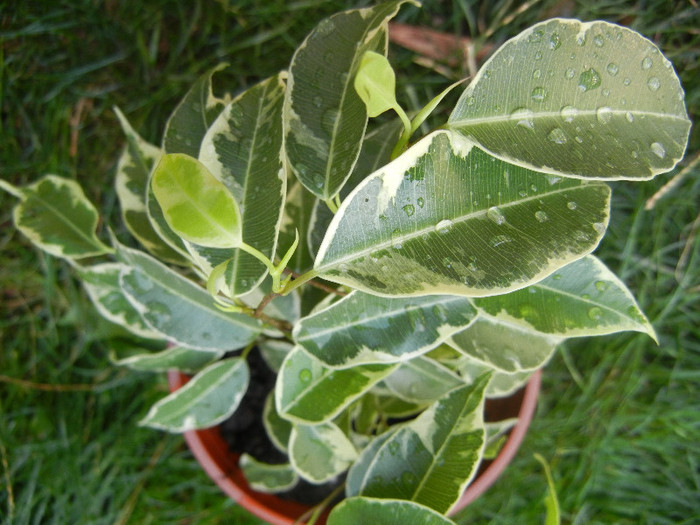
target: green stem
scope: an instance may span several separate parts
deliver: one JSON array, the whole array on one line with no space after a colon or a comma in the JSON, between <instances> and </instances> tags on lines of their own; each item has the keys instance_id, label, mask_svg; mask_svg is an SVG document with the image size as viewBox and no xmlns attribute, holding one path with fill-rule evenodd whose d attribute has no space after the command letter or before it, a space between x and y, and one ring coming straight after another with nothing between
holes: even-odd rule
<instances>
[{"instance_id":1,"label":"green stem","mask_svg":"<svg viewBox=\"0 0 700 525\"><path fill-rule=\"evenodd\" d=\"M314 270L310 270L292 281L288 281L286 285L279 294L281 295L286 295L295 289L318 276L317 272Z\"/></svg>"},{"instance_id":2,"label":"green stem","mask_svg":"<svg viewBox=\"0 0 700 525\"><path fill-rule=\"evenodd\" d=\"M330 199L324 199L324 201L333 214L334 214L338 211L338 207L332 198L328 198Z\"/></svg>"}]
</instances>

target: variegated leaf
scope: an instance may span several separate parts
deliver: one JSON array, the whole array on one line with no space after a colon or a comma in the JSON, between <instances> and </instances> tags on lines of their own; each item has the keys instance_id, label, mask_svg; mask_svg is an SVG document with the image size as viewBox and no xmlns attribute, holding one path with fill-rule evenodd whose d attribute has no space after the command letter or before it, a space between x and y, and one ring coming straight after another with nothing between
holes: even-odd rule
<instances>
[{"instance_id":1,"label":"variegated leaf","mask_svg":"<svg viewBox=\"0 0 700 525\"><path fill-rule=\"evenodd\" d=\"M302 319L296 324L293 333L296 342L327 365L334 367L346 367L364 363L387 363L404 361L425 352L438 345L453 333L460 331L472 321L476 312L469 299L456 296L430 296L411 298L386 298L355 291L328 307Z\"/></svg>"},{"instance_id":2,"label":"variegated leaf","mask_svg":"<svg viewBox=\"0 0 700 525\"><path fill-rule=\"evenodd\" d=\"M456 374L436 361L425 356L418 356L408 361L400 363L397 369L384 379L384 384L399 398L410 403L423 404L431 403L443 397L447 392L464 384L463 380Z\"/></svg>"},{"instance_id":3,"label":"variegated leaf","mask_svg":"<svg viewBox=\"0 0 700 525\"><path fill-rule=\"evenodd\" d=\"M277 410L281 416L292 421L303 423L320 423L332 419L373 386L377 382L385 377L395 369L395 365L380 364L357 366L340 370L329 369L320 360L304 351L301 347L296 347L287 356L280 370L275 388Z\"/></svg>"},{"instance_id":4,"label":"variegated leaf","mask_svg":"<svg viewBox=\"0 0 700 525\"><path fill-rule=\"evenodd\" d=\"M184 347L172 347L158 352L139 353L121 359L115 360L115 364L121 366L125 366L134 370L153 372L165 372L172 369L176 369L184 373L195 373L205 366L222 357L224 353L223 351L208 351L196 350Z\"/></svg>"},{"instance_id":5,"label":"variegated leaf","mask_svg":"<svg viewBox=\"0 0 700 525\"><path fill-rule=\"evenodd\" d=\"M562 337L601 335L628 330L643 332L656 339L655 331L623 282L598 259L592 255L570 263L540 282L522 290L499 296L475 299L476 305L492 316L540 332Z\"/></svg>"},{"instance_id":6,"label":"variegated leaf","mask_svg":"<svg viewBox=\"0 0 700 525\"><path fill-rule=\"evenodd\" d=\"M263 424L270 440L277 449L286 454L288 450L289 437L291 436L292 425L289 421L281 417L277 411L275 401L275 392L271 390L266 399L263 411Z\"/></svg>"},{"instance_id":7,"label":"variegated leaf","mask_svg":"<svg viewBox=\"0 0 700 525\"><path fill-rule=\"evenodd\" d=\"M249 380L249 372L247 364L244 359L237 357L218 361L197 374L184 386L157 402L138 424L172 432L181 432L215 426L230 416L237 408L247 389Z\"/></svg>"},{"instance_id":8,"label":"variegated leaf","mask_svg":"<svg viewBox=\"0 0 700 525\"><path fill-rule=\"evenodd\" d=\"M282 220L279 241L279 253L286 253L293 244L298 232L300 239L298 246L288 264L289 269L300 274L310 270L313 265L313 256L310 252L308 242L303 242L304 239L308 239L311 221L311 215L317 198L296 180L290 187L285 204L285 211Z\"/></svg>"},{"instance_id":9,"label":"variegated leaf","mask_svg":"<svg viewBox=\"0 0 700 525\"><path fill-rule=\"evenodd\" d=\"M357 451L346 435L334 424L330 422L314 425L295 424L290 437L289 446L289 451L291 463L298 474L311 483L319 484L330 480L345 471L357 457Z\"/></svg>"},{"instance_id":10,"label":"variegated leaf","mask_svg":"<svg viewBox=\"0 0 700 525\"><path fill-rule=\"evenodd\" d=\"M397 499L354 497L344 500L333 509L328 518L328 525L353 525L364 524L385 525L405 525L412 524L419 525L454 525L453 521L428 507L413 502Z\"/></svg>"},{"instance_id":11,"label":"variegated leaf","mask_svg":"<svg viewBox=\"0 0 700 525\"><path fill-rule=\"evenodd\" d=\"M598 179L648 179L673 168L685 152L690 126L684 103L684 93L671 64L652 42L630 29L601 21L583 23L577 20L553 19L529 28L503 45L483 66L461 97L449 119L448 126L473 139L490 152L509 162L553 174Z\"/></svg>"},{"instance_id":12,"label":"variegated leaf","mask_svg":"<svg viewBox=\"0 0 700 525\"><path fill-rule=\"evenodd\" d=\"M258 341L257 345L265 362L270 369L277 373L279 371L286 356L294 347L294 345L286 340L262 338Z\"/></svg>"},{"instance_id":13,"label":"variegated leaf","mask_svg":"<svg viewBox=\"0 0 700 525\"><path fill-rule=\"evenodd\" d=\"M253 490L264 493L273 493L285 491L291 489L298 483L299 479L296 473L290 464L268 464L257 460L249 454L245 453L240 456L239 465L242 470L247 482Z\"/></svg>"},{"instance_id":14,"label":"variegated leaf","mask_svg":"<svg viewBox=\"0 0 700 525\"><path fill-rule=\"evenodd\" d=\"M486 398L500 398L509 396L524 387L532 375L534 371L528 370L517 372L503 372L484 362L474 359L466 354L455 364L455 368L460 374L466 383L472 383L485 373L491 373L491 378L485 392Z\"/></svg>"},{"instance_id":15,"label":"variegated leaf","mask_svg":"<svg viewBox=\"0 0 700 525\"><path fill-rule=\"evenodd\" d=\"M424 138L394 161L365 179L343 203L330 226L315 262L315 271L324 278L377 294L402 296L446 293L469 296L494 295L521 288L540 280L566 264L591 252L602 238L608 222L610 189L604 183L551 177L497 160L464 139L448 131L438 131Z\"/></svg>"}]
</instances>

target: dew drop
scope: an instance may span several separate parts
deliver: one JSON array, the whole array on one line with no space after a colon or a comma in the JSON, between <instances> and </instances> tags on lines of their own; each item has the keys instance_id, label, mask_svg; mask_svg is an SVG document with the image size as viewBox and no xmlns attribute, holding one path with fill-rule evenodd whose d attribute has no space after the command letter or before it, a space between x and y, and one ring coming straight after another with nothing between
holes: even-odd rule
<instances>
[{"instance_id":1,"label":"dew drop","mask_svg":"<svg viewBox=\"0 0 700 525\"><path fill-rule=\"evenodd\" d=\"M599 222L596 222L592 224L593 229L595 230L598 235L602 235L606 232L605 231L606 228L604 224Z\"/></svg>"},{"instance_id":2,"label":"dew drop","mask_svg":"<svg viewBox=\"0 0 700 525\"><path fill-rule=\"evenodd\" d=\"M540 78L542 73L540 69L537 69L533 71L532 79L538 79Z\"/></svg>"},{"instance_id":3,"label":"dew drop","mask_svg":"<svg viewBox=\"0 0 700 525\"><path fill-rule=\"evenodd\" d=\"M628 77L627 77L623 80L623 83L625 86L629 86L631 83L631 79Z\"/></svg>"},{"instance_id":4,"label":"dew drop","mask_svg":"<svg viewBox=\"0 0 700 525\"><path fill-rule=\"evenodd\" d=\"M550 37L549 44L550 50L554 50L558 49L561 45L561 41L560 37L557 33L553 33Z\"/></svg>"},{"instance_id":5,"label":"dew drop","mask_svg":"<svg viewBox=\"0 0 700 525\"><path fill-rule=\"evenodd\" d=\"M549 218L545 211L537 210L539 211L535 212L535 217L538 222L543 223L549 220Z\"/></svg>"},{"instance_id":6,"label":"dew drop","mask_svg":"<svg viewBox=\"0 0 700 525\"><path fill-rule=\"evenodd\" d=\"M576 41L579 46L584 46L586 43L586 36L584 35L580 35L578 36Z\"/></svg>"},{"instance_id":7,"label":"dew drop","mask_svg":"<svg viewBox=\"0 0 700 525\"><path fill-rule=\"evenodd\" d=\"M313 99L313 103L317 108L321 108L323 102L322 97L321 97L317 95Z\"/></svg>"},{"instance_id":8,"label":"dew drop","mask_svg":"<svg viewBox=\"0 0 700 525\"><path fill-rule=\"evenodd\" d=\"M303 369L299 371L299 378L302 382L306 383L310 381L312 378L312 374L310 370L306 368Z\"/></svg>"},{"instance_id":9,"label":"dew drop","mask_svg":"<svg viewBox=\"0 0 700 525\"><path fill-rule=\"evenodd\" d=\"M425 201L423 197L418 197L417 201L417 205L421 208L423 208L425 203Z\"/></svg>"},{"instance_id":10,"label":"dew drop","mask_svg":"<svg viewBox=\"0 0 700 525\"><path fill-rule=\"evenodd\" d=\"M445 219L440 221L436 224L435 229L438 233L443 234L444 234L448 233L451 229L453 225L452 221L448 219Z\"/></svg>"},{"instance_id":11,"label":"dew drop","mask_svg":"<svg viewBox=\"0 0 700 525\"><path fill-rule=\"evenodd\" d=\"M652 77L648 79L647 84L648 88L652 91L657 91L660 87L660 80L656 77Z\"/></svg>"},{"instance_id":12,"label":"dew drop","mask_svg":"<svg viewBox=\"0 0 700 525\"><path fill-rule=\"evenodd\" d=\"M443 266L447 269L451 269L453 261L448 257L446 257L442 259L442 262Z\"/></svg>"},{"instance_id":13,"label":"dew drop","mask_svg":"<svg viewBox=\"0 0 700 525\"><path fill-rule=\"evenodd\" d=\"M410 217L415 214L415 209L414 205L410 204L408 204L402 207L402 208L408 217Z\"/></svg>"},{"instance_id":14,"label":"dew drop","mask_svg":"<svg viewBox=\"0 0 700 525\"><path fill-rule=\"evenodd\" d=\"M611 107L604 106L599 108L598 108L596 113L597 119L600 123L605 124L609 123L613 115Z\"/></svg>"},{"instance_id":15,"label":"dew drop","mask_svg":"<svg viewBox=\"0 0 700 525\"><path fill-rule=\"evenodd\" d=\"M389 450L390 455L395 455L398 453L399 449L399 444L397 441L393 441L389 443L388 451Z\"/></svg>"},{"instance_id":16,"label":"dew drop","mask_svg":"<svg viewBox=\"0 0 700 525\"><path fill-rule=\"evenodd\" d=\"M505 217L499 208L494 206L487 210L487 217L493 222L498 225L501 225L507 221Z\"/></svg>"},{"instance_id":17,"label":"dew drop","mask_svg":"<svg viewBox=\"0 0 700 525\"><path fill-rule=\"evenodd\" d=\"M541 30L536 30L531 33L528 37L527 41L529 42L527 43L537 43L541 42L544 35L543 31Z\"/></svg>"},{"instance_id":18,"label":"dew drop","mask_svg":"<svg viewBox=\"0 0 700 525\"><path fill-rule=\"evenodd\" d=\"M499 235L494 237L493 237L490 242L491 246L495 248L503 244L509 243L512 242L512 238L509 237L505 235Z\"/></svg>"},{"instance_id":19,"label":"dew drop","mask_svg":"<svg viewBox=\"0 0 700 525\"><path fill-rule=\"evenodd\" d=\"M595 89L599 87L601 83L601 78L599 73L595 69L591 68L584 71L579 75L578 84L579 89L583 92L586 92Z\"/></svg>"},{"instance_id":20,"label":"dew drop","mask_svg":"<svg viewBox=\"0 0 700 525\"><path fill-rule=\"evenodd\" d=\"M612 76L616 76L618 74L619 70L619 66L615 63L612 62L607 65L606 69L608 73Z\"/></svg>"},{"instance_id":21,"label":"dew drop","mask_svg":"<svg viewBox=\"0 0 700 525\"><path fill-rule=\"evenodd\" d=\"M628 121L628 122L632 123L634 120L634 115L630 112L626 112L625 116Z\"/></svg>"},{"instance_id":22,"label":"dew drop","mask_svg":"<svg viewBox=\"0 0 700 525\"><path fill-rule=\"evenodd\" d=\"M595 284L596 288L599 292L603 292L607 290L609 288L610 284L609 282L605 281L597 281Z\"/></svg>"},{"instance_id":23,"label":"dew drop","mask_svg":"<svg viewBox=\"0 0 700 525\"><path fill-rule=\"evenodd\" d=\"M550 131L547 137L551 142L558 144L564 144L568 142L567 136L561 128L557 127Z\"/></svg>"},{"instance_id":24,"label":"dew drop","mask_svg":"<svg viewBox=\"0 0 700 525\"><path fill-rule=\"evenodd\" d=\"M515 121L516 126L521 126L531 130L534 129L534 113L532 110L525 108L518 108L511 113L511 119Z\"/></svg>"},{"instance_id":25,"label":"dew drop","mask_svg":"<svg viewBox=\"0 0 700 525\"><path fill-rule=\"evenodd\" d=\"M572 122L575 117L576 117L578 113L578 109L572 106L566 106L562 107L561 112L561 116L565 122Z\"/></svg>"},{"instance_id":26,"label":"dew drop","mask_svg":"<svg viewBox=\"0 0 700 525\"><path fill-rule=\"evenodd\" d=\"M565 78L571 80L569 79L573 79L575 75L575 70L571 68L568 68L565 72Z\"/></svg>"},{"instance_id":27,"label":"dew drop","mask_svg":"<svg viewBox=\"0 0 700 525\"><path fill-rule=\"evenodd\" d=\"M572 211L576 209L577 207L577 203L573 201L569 201L567 204L567 208Z\"/></svg>"},{"instance_id":28,"label":"dew drop","mask_svg":"<svg viewBox=\"0 0 700 525\"><path fill-rule=\"evenodd\" d=\"M604 40L602 36L600 35L598 35L593 38L593 42L595 46L599 47L603 47L604 43Z\"/></svg>"},{"instance_id":29,"label":"dew drop","mask_svg":"<svg viewBox=\"0 0 700 525\"><path fill-rule=\"evenodd\" d=\"M588 317L592 320L596 321L601 319L603 315L603 310L599 307L595 306L597 307L593 307L588 310Z\"/></svg>"},{"instance_id":30,"label":"dew drop","mask_svg":"<svg viewBox=\"0 0 700 525\"><path fill-rule=\"evenodd\" d=\"M665 157L666 153L665 147L659 142L655 142L650 145L650 147L651 151L658 157L662 159Z\"/></svg>"},{"instance_id":31,"label":"dew drop","mask_svg":"<svg viewBox=\"0 0 700 525\"><path fill-rule=\"evenodd\" d=\"M538 102L542 102L546 99L547 95L547 91L542 87L536 87L532 90L531 95L531 97L533 101Z\"/></svg>"},{"instance_id":32,"label":"dew drop","mask_svg":"<svg viewBox=\"0 0 700 525\"><path fill-rule=\"evenodd\" d=\"M542 56L542 53L539 51L537 51L534 57L536 61L537 60L541 60Z\"/></svg>"},{"instance_id":33,"label":"dew drop","mask_svg":"<svg viewBox=\"0 0 700 525\"><path fill-rule=\"evenodd\" d=\"M552 277L553 280L560 280L562 277L562 275L560 274L554 274Z\"/></svg>"},{"instance_id":34,"label":"dew drop","mask_svg":"<svg viewBox=\"0 0 700 525\"><path fill-rule=\"evenodd\" d=\"M649 57L645 57L642 61L641 63L641 67L643 70L647 70L651 68L653 64L653 60Z\"/></svg>"}]
</instances>

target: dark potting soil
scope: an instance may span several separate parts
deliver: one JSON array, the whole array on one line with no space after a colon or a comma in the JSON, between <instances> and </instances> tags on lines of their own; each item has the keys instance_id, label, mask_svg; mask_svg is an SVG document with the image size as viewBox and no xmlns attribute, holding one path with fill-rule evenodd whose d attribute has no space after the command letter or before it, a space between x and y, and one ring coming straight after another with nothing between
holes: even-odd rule
<instances>
[{"instance_id":1,"label":"dark potting soil","mask_svg":"<svg viewBox=\"0 0 700 525\"><path fill-rule=\"evenodd\" d=\"M236 411L228 419L221 423L219 427L221 435L228 445L231 452L238 454L247 453L262 462L270 464L277 464L289 462L287 456L277 449L270 440L265 430L262 417L265 401L269 393L274 388L276 375L268 366L257 348L254 348L246 358L250 369L250 380L248 389ZM312 484L300 479L295 487L287 491L275 494L280 498L292 500L305 504L312 505L320 502L337 487L343 482L341 478L319 485Z\"/></svg>"}]
</instances>

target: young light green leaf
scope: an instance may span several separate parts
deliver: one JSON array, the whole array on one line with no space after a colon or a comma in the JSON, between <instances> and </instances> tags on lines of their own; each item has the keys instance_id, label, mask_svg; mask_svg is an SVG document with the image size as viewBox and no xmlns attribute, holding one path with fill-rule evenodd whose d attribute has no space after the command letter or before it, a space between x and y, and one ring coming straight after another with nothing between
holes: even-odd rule
<instances>
[{"instance_id":1,"label":"young light green leaf","mask_svg":"<svg viewBox=\"0 0 700 525\"><path fill-rule=\"evenodd\" d=\"M359 366L338 370L328 369L321 361L298 347L288 354L280 370L275 389L277 410L280 415L289 420L302 423L320 423L332 419L379 381L395 370L395 365L380 364Z\"/></svg>"},{"instance_id":2,"label":"young light green leaf","mask_svg":"<svg viewBox=\"0 0 700 525\"><path fill-rule=\"evenodd\" d=\"M406 525L410 524L421 525L454 525L453 521L439 513L423 505L413 502L395 499L382 499L362 497L352 497L344 500L333 509L328 518L328 525L356 525L361 524L388 525Z\"/></svg>"},{"instance_id":3,"label":"young light green leaf","mask_svg":"<svg viewBox=\"0 0 700 525\"><path fill-rule=\"evenodd\" d=\"M367 50L386 54L386 23L406 0L392 0L373 7L344 11L324 20L313 30L297 50L292 60L284 108L285 146L288 159L295 175L304 186L324 201L335 196L350 175L360 150L367 122L367 109L352 85L362 57Z\"/></svg>"},{"instance_id":4,"label":"young light green leaf","mask_svg":"<svg viewBox=\"0 0 700 525\"><path fill-rule=\"evenodd\" d=\"M475 299L476 305L490 315L543 333L564 337L602 335L628 330L643 332L656 340L654 329L642 312L631 293L620 279L598 259L591 255L570 263L540 282L522 290L499 296Z\"/></svg>"},{"instance_id":5,"label":"young light green leaf","mask_svg":"<svg viewBox=\"0 0 700 525\"><path fill-rule=\"evenodd\" d=\"M610 188L604 183L552 177L509 164L492 157L461 137L448 131L438 131L424 138L398 158L364 180L343 203L330 226L315 262L315 271L326 279L381 295L455 294L469 296L483 296L509 292L540 280L566 264L591 252L602 238L608 222Z\"/></svg>"},{"instance_id":6,"label":"young light green leaf","mask_svg":"<svg viewBox=\"0 0 700 525\"><path fill-rule=\"evenodd\" d=\"M195 349L208 351L231 350L243 347L255 340L263 328L260 321L244 314L224 312L215 307L212 298L205 290L144 253L121 246L118 250L119 256L131 267L122 271L120 278L120 285L126 296L149 326L160 333L173 343Z\"/></svg>"},{"instance_id":7,"label":"young light green leaf","mask_svg":"<svg viewBox=\"0 0 700 525\"><path fill-rule=\"evenodd\" d=\"M253 490L264 493L273 493L285 491L291 489L298 483L299 479L296 473L290 464L268 464L257 460L249 454L245 453L240 456L239 465L248 483Z\"/></svg>"},{"instance_id":8,"label":"young light green leaf","mask_svg":"<svg viewBox=\"0 0 700 525\"><path fill-rule=\"evenodd\" d=\"M270 440L277 449L286 454L288 451L289 438L291 434L292 424L287 420L281 417L277 411L275 401L275 392L271 391L267 396L263 410L263 424Z\"/></svg>"},{"instance_id":9,"label":"young light green leaf","mask_svg":"<svg viewBox=\"0 0 700 525\"><path fill-rule=\"evenodd\" d=\"M293 337L297 343L328 366L341 368L365 363L393 363L406 360L426 352L439 344L452 334L462 330L474 319L476 312L470 300L462 297L437 295L411 298L393 298L379 297L354 290L339 301L302 319L294 326Z\"/></svg>"},{"instance_id":10,"label":"young light green leaf","mask_svg":"<svg viewBox=\"0 0 700 525\"><path fill-rule=\"evenodd\" d=\"M236 357L215 362L197 374L183 387L157 402L138 424L172 432L182 432L215 426L231 415L236 409L247 389L249 380L249 372L247 364L244 359Z\"/></svg>"},{"instance_id":11,"label":"young light green leaf","mask_svg":"<svg viewBox=\"0 0 700 525\"><path fill-rule=\"evenodd\" d=\"M20 199L13 212L14 225L35 245L51 255L71 260L101 255L112 252L110 248L104 245L96 236L96 229L98 221L98 214L92 203L88 200L79 184L73 180L49 174L32 184L22 188L13 186L3 181L0 187Z\"/></svg>"},{"instance_id":12,"label":"young light green leaf","mask_svg":"<svg viewBox=\"0 0 700 525\"><path fill-rule=\"evenodd\" d=\"M125 366L134 370L153 372L165 372L172 369L176 369L184 373L195 373L205 366L222 357L224 353L223 351L205 351L192 349L184 347L172 347L158 352L141 353L124 358L115 360L114 364L121 366Z\"/></svg>"},{"instance_id":13,"label":"young light green leaf","mask_svg":"<svg viewBox=\"0 0 700 525\"><path fill-rule=\"evenodd\" d=\"M298 474L311 483L318 484L326 482L345 471L348 467L358 456L354 446L343 432L335 424L328 422L317 425L309 425L295 424L290 437L289 446L289 451L291 463Z\"/></svg>"},{"instance_id":14,"label":"young light green leaf","mask_svg":"<svg viewBox=\"0 0 700 525\"><path fill-rule=\"evenodd\" d=\"M436 361L425 356L418 356L408 361L400 363L399 367L384 379L384 385L401 399L410 403L423 404L431 403L443 397L447 392L464 384L463 380L456 374Z\"/></svg>"},{"instance_id":15,"label":"young light green leaf","mask_svg":"<svg viewBox=\"0 0 700 525\"><path fill-rule=\"evenodd\" d=\"M395 95L395 74L387 58L382 54L367 50L361 58L360 65L355 77L354 84L355 90L366 105L368 116L374 118L386 111L398 107Z\"/></svg>"},{"instance_id":16,"label":"young light green leaf","mask_svg":"<svg viewBox=\"0 0 700 525\"><path fill-rule=\"evenodd\" d=\"M119 277L121 272L129 269L126 265L119 263L106 263L85 267L76 268L88 295L98 311L104 318L123 327L133 333L141 337L156 339L164 338L161 333L150 328L142 318L139 312L129 301L125 296L120 286Z\"/></svg>"},{"instance_id":17,"label":"young light green leaf","mask_svg":"<svg viewBox=\"0 0 700 525\"><path fill-rule=\"evenodd\" d=\"M484 390L489 380L487 373L474 384L456 389L434 404L414 420L390 432L388 438L381 435L377 438L379 446L372 443L363 451L348 473L346 491L348 496L364 496L414 501L446 514L456 502L466 486L475 473L482 455L485 439L483 416Z\"/></svg>"},{"instance_id":18,"label":"young light green leaf","mask_svg":"<svg viewBox=\"0 0 700 525\"><path fill-rule=\"evenodd\" d=\"M237 202L227 188L209 172L205 166L195 159L183 154L170 154L162 157L153 174L151 184L154 194L170 228L186 241L210 247L229 248L239 246L241 242L241 220Z\"/></svg>"},{"instance_id":19,"label":"young light green leaf","mask_svg":"<svg viewBox=\"0 0 700 525\"><path fill-rule=\"evenodd\" d=\"M583 23L577 20L553 19L533 26L507 42L487 61L463 94L449 119L448 126L473 139L488 151L509 162L558 175L600 179L648 179L673 168L685 152L690 126L684 103L684 93L671 64L653 43L630 29L601 21Z\"/></svg>"},{"instance_id":20,"label":"young light green leaf","mask_svg":"<svg viewBox=\"0 0 700 525\"><path fill-rule=\"evenodd\" d=\"M168 119L163 138L163 148L166 153L182 153L196 158L199 152L201 141L209 127L223 109L228 101L227 97L223 99L213 96L211 79L215 73L228 66L224 63L216 66L203 75L196 81Z\"/></svg>"},{"instance_id":21,"label":"young light green leaf","mask_svg":"<svg viewBox=\"0 0 700 525\"><path fill-rule=\"evenodd\" d=\"M225 185L239 205L241 212L241 233L243 240L270 259L274 259L278 233L283 209L287 175L282 146L283 135L281 114L286 75L281 73L248 89L229 103L210 127L202 141L198 160L207 167L213 176ZM268 268L256 258L241 250L223 250L193 246L194 250L214 267L224 260L231 260L224 276L230 296L239 296L255 288L263 280Z\"/></svg>"}]
</instances>

